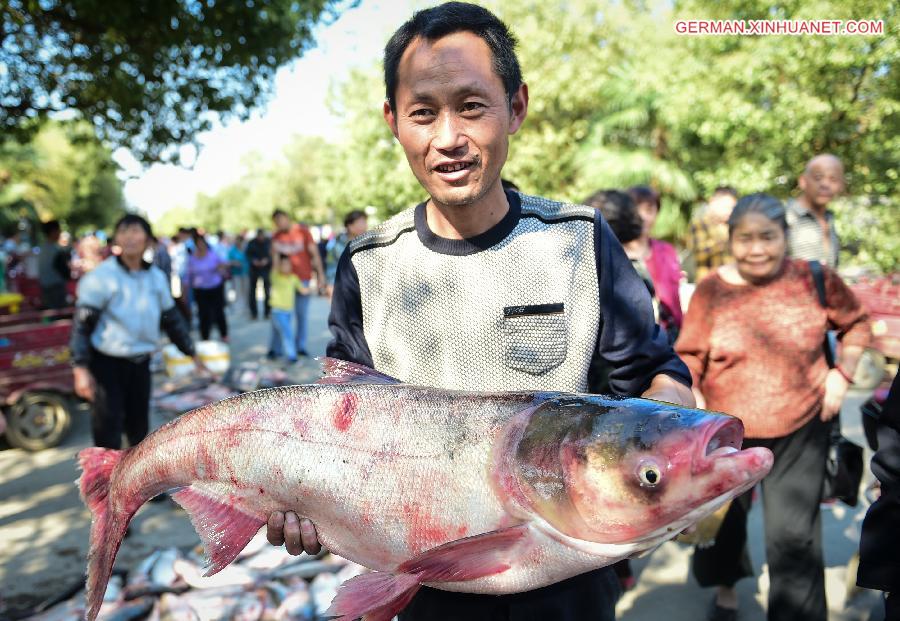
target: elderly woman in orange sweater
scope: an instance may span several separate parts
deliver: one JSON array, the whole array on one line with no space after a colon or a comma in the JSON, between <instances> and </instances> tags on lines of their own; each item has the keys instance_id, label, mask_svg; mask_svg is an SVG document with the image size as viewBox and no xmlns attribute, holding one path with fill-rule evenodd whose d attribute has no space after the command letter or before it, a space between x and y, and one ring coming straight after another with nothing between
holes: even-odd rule
<instances>
[{"instance_id":1,"label":"elderly woman in orange sweater","mask_svg":"<svg viewBox=\"0 0 900 621\"><path fill-rule=\"evenodd\" d=\"M770 576L768 620L827 621L819 508L824 480L829 421L837 415L870 330L866 315L856 298L836 273L824 267L826 306L820 305L809 263L786 257L786 218L781 201L764 193L742 197L729 219L729 243L734 262L719 268L699 284L690 303L675 349L691 370L698 406L735 415L745 423L745 446L764 446L772 450L776 460L771 474L762 482L767 558ZM752 575L746 544L746 520L752 497L749 492L733 502L711 547L694 551L693 570L700 585L719 587L708 618L723 621L737 618L736 580ZM843 346L837 367L829 370L822 345L827 329L835 329Z\"/></svg>"}]
</instances>

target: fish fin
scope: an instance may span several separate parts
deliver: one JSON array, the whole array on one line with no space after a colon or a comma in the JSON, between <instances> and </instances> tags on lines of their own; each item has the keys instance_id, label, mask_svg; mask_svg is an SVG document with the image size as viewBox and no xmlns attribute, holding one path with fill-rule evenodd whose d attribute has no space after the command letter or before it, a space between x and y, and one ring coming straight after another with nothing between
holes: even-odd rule
<instances>
[{"instance_id":1,"label":"fish fin","mask_svg":"<svg viewBox=\"0 0 900 621\"><path fill-rule=\"evenodd\" d=\"M397 379L360 364L328 357L321 357L316 359L321 362L324 376L315 383L319 384L398 384L403 382Z\"/></svg>"},{"instance_id":2,"label":"fish fin","mask_svg":"<svg viewBox=\"0 0 900 621\"><path fill-rule=\"evenodd\" d=\"M407 605L420 587L418 576L406 574L397 574L385 572L371 572L350 578L340 586L329 608L325 613L325 617L350 621L361 617L366 621L388 621Z\"/></svg>"},{"instance_id":3,"label":"fish fin","mask_svg":"<svg viewBox=\"0 0 900 621\"><path fill-rule=\"evenodd\" d=\"M405 562L398 567L399 572L417 575L421 582L449 582L466 581L501 573L510 567L509 552L527 537L529 530L527 524L494 531L449 542L425 552Z\"/></svg>"},{"instance_id":4,"label":"fish fin","mask_svg":"<svg viewBox=\"0 0 900 621\"><path fill-rule=\"evenodd\" d=\"M235 559L240 552L266 522L265 518L250 514L233 505L226 502L219 498L190 487L186 487L175 493L170 497L186 510L196 531L200 537L207 555L208 563L204 576L210 576L220 571Z\"/></svg>"},{"instance_id":5,"label":"fish fin","mask_svg":"<svg viewBox=\"0 0 900 621\"><path fill-rule=\"evenodd\" d=\"M453 541L434 548L400 565L395 573L383 572L373 572L354 577L341 585L326 615L347 621L362 617L363 621L389 621L410 602L422 583L467 581L502 572L509 568L509 552L527 536L528 526L517 526Z\"/></svg>"},{"instance_id":6,"label":"fish fin","mask_svg":"<svg viewBox=\"0 0 900 621\"><path fill-rule=\"evenodd\" d=\"M96 618L100 608L107 584L111 575L116 556L131 516L113 512L108 501L110 490L110 478L125 452L118 450L94 447L79 451L78 460L82 473L78 481L81 497L90 510L92 515L86 587L87 591L86 610L85 617L90 621Z\"/></svg>"}]
</instances>

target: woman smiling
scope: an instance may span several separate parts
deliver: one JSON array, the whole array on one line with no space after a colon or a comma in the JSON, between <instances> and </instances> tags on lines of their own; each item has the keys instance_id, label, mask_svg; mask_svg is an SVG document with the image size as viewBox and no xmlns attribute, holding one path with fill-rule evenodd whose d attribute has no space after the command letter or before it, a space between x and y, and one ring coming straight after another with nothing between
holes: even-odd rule
<instances>
[{"instance_id":1,"label":"woman smiling","mask_svg":"<svg viewBox=\"0 0 900 621\"><path fill-rule=\"evenodd\" d=\"M745 446L765 446L775 453L774 469L762 483L766 532L766 553L771 580L768 619L798 619L821 621L827 619L819 505L823 488L829 421L837 415L859 357L870 336L865 312L838 274L823 267L826 304L820 305L809 263L786 257L786 215L780 200L765 194L753 194L740 199L728 220L730 249L735 262L721 267L697 285L675 349L691 370L698 407L729 413L741 419L745 426ZM746 549L746 520L751 500L750 492L733 502L712 547L695 551L693 569L700 585L719 587L709 619L736 619L737 597L733 587L737 580L753 575ZM822 347L828 328L836 330L843 346L838 366L829 370Z\"/></svg>"}]
</instances>

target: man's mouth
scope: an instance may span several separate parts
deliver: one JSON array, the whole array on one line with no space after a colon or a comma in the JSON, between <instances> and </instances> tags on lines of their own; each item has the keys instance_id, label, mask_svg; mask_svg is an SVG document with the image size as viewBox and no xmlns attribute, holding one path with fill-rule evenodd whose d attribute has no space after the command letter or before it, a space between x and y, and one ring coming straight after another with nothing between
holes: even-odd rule
<instances>
[{"instance_id":1,"label":"man's mouth","mask_svg":"<svg viewBox=\"0 0 900 621\"><path fill-rule=\"evenodd\" d=\"M469 161L467 162L453 162L440 164L434 167L435 171L442 174L450 174L464 170L472 167L475 165L475 161Z\"/></svg>"}]
</instances>

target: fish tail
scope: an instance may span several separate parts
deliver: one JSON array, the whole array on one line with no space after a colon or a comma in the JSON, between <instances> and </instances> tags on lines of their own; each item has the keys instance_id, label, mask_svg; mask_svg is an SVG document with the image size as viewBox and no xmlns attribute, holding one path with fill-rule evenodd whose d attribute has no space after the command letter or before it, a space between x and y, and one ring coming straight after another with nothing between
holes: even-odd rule
<instances>
[{"instance_id":1,"label":"fish tail","mask_svg":"<svg viewBox=\"0 0 900 621\"><path fill-rule=\"evenodd\" d=\"M90 551L88 555L87 596L86 619L92 621L96 618L104 595L105 587L111 575L115 558L130 520L130 515L123 512L116 512L109 501L111 476L126 451L93 447L82 450L77 457L82 471L79 486L82 499L92 512L92 523L90 535Z\"/></svg>"}]
</instances>

